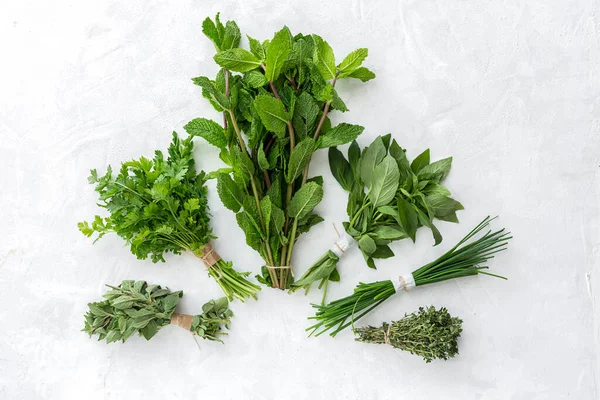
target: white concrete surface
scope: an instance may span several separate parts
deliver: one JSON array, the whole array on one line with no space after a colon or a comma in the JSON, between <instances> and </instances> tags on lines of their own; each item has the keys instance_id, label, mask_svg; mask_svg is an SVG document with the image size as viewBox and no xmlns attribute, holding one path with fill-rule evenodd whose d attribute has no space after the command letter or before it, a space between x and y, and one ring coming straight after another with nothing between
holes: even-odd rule
<instances>
[{"instance_id":1,"label":"white concrete surface","mask_svg":"<svg viewBox=\"0 0 600 400\"><path fill-rule=\"evenodd\" d=\"M0 316L0 399L478 399L598 399L599 315L600 55L598 1L510 1L256 1L58 1L4 0L0 5ZM399 243L393 246L398 256L380 263L377 271L367 270L355 248L342 263L342 284L331 285L331 299L349 293L356 282L381 279L407 271L437 256L487 214L500 214L499 224L510 228L516 236L508 251L490 265L510 278L507 282L481 277L445 283L393 299L362 322L374 324L399 317L423 304L444 305L465 321L458 358L426 365L415 357L383 346L356 344L349 331L334 338L307 339L304 332L317 292L306 297L264 289L258 302L234 303L236 318L225 346L202 342L199 350L191 336L176 327L165 328L150 343L140 338L110 346L89 339L80 331L87 302L100 297L104 283L116 283L125 278L144 279L184 290L183 310L194 313L206 299L219 295L218 287L191 257L171 257L161 265L136 260L115 236L93 245L76 230L76 223L97 213L94 191L86 182L87 171L167 147L169 134L197 115L217 118L189 78L216 72L211 43L201 35L201 20L221 10L225 19L236 19L244 33L264 39L285 24L295 31L320 33L330 42L339 58L356 47L369 47L368 65L379 76L371 84L340 84L340 92L352 111L335 119L363 124L367 131L359 141L366 145L375 135L391 132L413 156L430 146L434 158L455 156L448 186L465 206L460 225L439 223L446 241L434 249L428 232L419 232L417 245ZM294 262L300 273L336 239L332 224L344 221L345 195L328 173L326 154L315 156L311 172L325 175L326 197L318 209L327 220L299 242ZM240 269L258 270L259 256L245 247L231 212L222 208L214 191L210 195L216 233L225 238L215 246ZM199 164L208 170L221 165L213 149L200 144L197 151Z\"/></svg>"}]
</instances>

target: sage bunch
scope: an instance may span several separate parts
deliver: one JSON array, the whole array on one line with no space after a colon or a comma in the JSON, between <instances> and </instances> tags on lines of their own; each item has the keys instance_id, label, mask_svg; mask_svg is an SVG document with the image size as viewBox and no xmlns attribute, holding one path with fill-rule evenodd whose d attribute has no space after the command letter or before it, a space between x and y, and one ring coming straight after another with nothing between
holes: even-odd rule
<instances>
[{"instance_id":1,"label":"sage bunch","mask_svg":"<svg viewBox=\"0 0 600 400\"><path fill-rule=\"evenodd\" d=\"M462 320L451 316L446 308L437 309L432 306L425 308L421 307L418 311L390 324L384 323L379 327L368 326L355 329L356 341L368 343L385 344L421 357L428 363L435 359L447 360L458 354L458 339L462 331Z\"/></svg>"},{"instance_id":2,"label":"sage bunch","mask_svg":"<svg viewBox=\"0 0 600 400\"><path fill-rule=\"evenodd\" d=\"M213 42L216 50L215 61L221 68L214 79L203 76L194 78L193 82L202 88L202 94L223 117L221 124L207 118L196 118L184 126L189 135L201 137L220 150L220 158L228 166L215 172L218 193L223 204L236 214L237 223L245 233L246 243L260 254L265 263L258 278L263 284L282 289L288 288L292 281L291 267L294 244L302 234L324 219L313 211L323 197L322 177L309 177L309 166L312 155L317 150L352 142L363 130L362 126L344 123L333 126L328 116L332 110L343 112L348 110L335 87L338 80L351 78L367 81L374 78L375 74L361 65L369 53L364 47L353 51L338 63L330 45L318 35L294 34L286 27L276 32L272 38L262 41L248 36L249 50L240 48L241 33L235 21L221 22L218 14L214 21L208 18L202 24L203 33Z\"/></svg>"},{"instance_id":3,"label":"sage bunch","mask_svg":"<svg viewBox=\"0 0 600 400\"><path fill-rule=\"evenodd\" d=\"M220 337L227 334L222 331L223 327L227 328L233 314L228 307L228 301L225 297L215 300L211 300L202 306L203 313L195 316L176 313L175 310L183 293L182 291L171 292L168 288L163 288L158 285L149 285L144 281L125 280L118 286L105 285L111 289L103 295L105 300L88 304L88 310L85 315L85 325L83 331L92 336L96 335L99 341L104 339L108 343L119 341L124 342L136 333L149 341L163 326L174 324L182 327L203 339L222 342Z\"/></svg>"},{"instance_id":4,"label":"sage bunch","mask_svg":"<svg viewBox=\"0 0 600 400\"><path fill-rule=\"evenodd\" d=\"M329 163L332 174L343 189L349 192L347 204L348 221L343 222L345 232L344 237L322 256L306 271L302 277L293 283L291 292L304 287L307 291L313 282L320 281L319 288L324 287L323 300L325 298L328 281L339 281L337 266L340 258L351 245L356 242L369 268L376 268L374 259L391 258L394 254L389 245L392 241L409 238L415 243L417 228L424 226L431 230L436 246L442 241L442 236L434 224L434 219L458 223L456 212L463 209L462 204L451 197L451 193L442 183L449 174L452 161L451 156L431 163L429 149L425 150L410 163L404 150L389 134L377 138L362 151L355 140L349 147L347 160L337 147L329 148Z\"/></svg>"},{"instance_id":5,"label":"sage bunch","mask_svg":"<svg viewBox=\"0 0 600 400\"><path fill-rule=\"evenodd\" d=\"M489 230L475 239L477 235L487 228L493 219L488 216L452 248L437 259L415 270L410 274L399 277L398 289L408 291L415 287L457 278L482 274L504 279L505 277L487 272L486 262L494 257L497 253L505 250L509 239L511 239L510 233L502 229L493 232ZM306 330L317 336L330 330L330 335L334 336L367 314L397 292L393 280L386 280L372 283L359 283L352 295L333 301L326 305L313 305L316 310L316 314L309 318L317 322Z\"/></svg>"},{"instance_id":6,"label":"sage bunch","mask_svg":"<svg viewBox=\"0 0 600 400\"><path fill-rule=\"evenodd\" d=\"M248 273L239 273L234 270L231 262L224 261L212 247L211 242L215 237L210 226L210 216L207 199L206 177L204 171L196 172L193 154L193 143L191 139L180 140L174 132L173 139L168 149L168 155L166 159L161 151L156 151L153 159L142 158L123 163L118 173L114 175L110 165L104 175L99 175L95 169L90 171L89 183L94 185L99 197L99 206L107 210L110 215L106 217L96 216L92 222L80 222L78 226L81 232L88 237L96 235L96 241L108 233L115 233L126 241L132 253L139 259L151 258L152 262L165 261L164 254L171 252L176 254L189 253L202 260L211 276L216 280L230 301L235 297L242 301L255 295L261 288L245 279Z\"/></svg>"}]
</instances>

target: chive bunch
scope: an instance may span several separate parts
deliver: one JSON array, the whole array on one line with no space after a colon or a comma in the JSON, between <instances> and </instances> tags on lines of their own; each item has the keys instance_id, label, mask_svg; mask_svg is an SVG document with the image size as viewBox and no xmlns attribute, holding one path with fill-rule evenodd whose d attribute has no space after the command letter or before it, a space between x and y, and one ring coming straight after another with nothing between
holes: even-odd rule
<instances>
[{"instance_id":1,"label":"chive bunch","mask_svg":"<svg viewBox=\"0 0 600 400\"><path fill-rule=\"evenodd\" d=\"M505 279L504 277L486 272L487 267L484 263L493 258L495 254L506 249L507 241L513 237L502 229L493 232L489 230L477 239L472 239L489 226L490 222L495 219L488 216L451 249L434 261L419 268L413 272L414 286L419 286L461 277L482 274ZM334 336L341 331L351 325L397 292L391 280L372 283L360 283L354 290L353 294L344 298L336 300L326 305L313 305L317 310L315 315L309 318L317 322L306 330L312 335L316 333L316 336L331 330L330 335Z\"/></svg>"}]
</instances>

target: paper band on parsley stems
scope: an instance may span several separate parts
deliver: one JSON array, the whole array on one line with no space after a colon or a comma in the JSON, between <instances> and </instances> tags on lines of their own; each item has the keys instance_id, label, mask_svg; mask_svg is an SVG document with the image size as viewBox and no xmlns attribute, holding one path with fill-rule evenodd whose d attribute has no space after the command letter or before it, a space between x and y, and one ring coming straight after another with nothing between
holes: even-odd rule
<instances>
[{"instance_id":1,"label":"paper band on parsley stems","mask_svg":"<svg viewBox=\"0 0 600 400\"><path fill-rule=\"evenodd\" d=\"M136 333L149 340L162 328L167 325L172 324L179 326L206 340L222 342L220 336L227 335L222 329L227 328L233 313L228 307L228 301L225 297L207 302L202 308L203 313L195 316L176 313L175 310L183 293L182 291L171 292L168 288L162 288L158 285L149 285L144 281L125 280L117 287L105 285L112 289L104 294L105 300L88 304L89 309L85 315L85 326L83 330L91 336L96 334L99 340L104 340L108 343L115 342L120 340L124 342Z\"/></svg>"},{"instance_id":2,"label":"paper band on parsley stems","mask_svg":"<svg viewBox=\"0 0 600 400\"><path fill-rule=\"evenodd\" d=\"M377 137L362 153L356 141L351 144L348 151L348 159L335 147L329 148L329 162L332 173L338 182L349 194L347 206L349 221L343 223L345 232L329 251L322 256L305 272L303 276L293 283L291 292L304 288L308 291L312 283L320 281L319 288L324 287L323 302L325 298L328 281L339 281L339 274L336 268L339 260L346 251L356 243L361 251L368 266L375 269L374 259L392 257L394 254L388 244L394 241L409 238L415 242L417 229L422 226L430 227L436 245L442 241L442 237L432 220L437 219L452 222L458 222L456 211L464 209L462 204L450 197L450 191L441 184L449 173L452 161L451 157L430 163L429 148L409 163L405 152L390 135Z\"/></svg>"},{"instance_id":3,"label":"paper band on parsley stems","mask_svg":"<svg viewBox=\"0 0 600 400\"><path fill-rule=\"evenodd\" d=\"M428 363L435 359L441 359L446 360L458 354L458 339L462 331L462 320L451 316L445 308L436 309L432 306L427 308L419 308L418 312L407 315L399 321L395 321L390 324L384 322L381 327L368 326L355 329L356 341L369 343L386 344L398 349L420 356Z\"/></svg>"},{"instance_id":4,"label":"paper band on parsley stems","mask_svg":"<svg viewBox=\"0 0 600 400\"><path fill-rule=\"evenodd\" d=\"M493 219L488 216L455 246L436 260L398 279L399 290L409 290L414 282L414 287L466 276L483 274L504 279L507 278L484 271L489 268L483 264L494 257L494 254L505 250L508 240L513 237L503 229L494 232L490 230L476 239L472 239L486 228ZM317 335L331 330L332 337L361 318L397 292L392 280L371 283L359 283L352 295L332 302L326 305L313 305L317 310L315 316L310 317L317 322L306 330Z\"/></svg>"},{"instance_id":5,"label":"paper band on parsley stems","mask_svg":"<svg viewBox=\"0 0 600 400\"><path fill-rule=\"evenodd\" d=\"M292 281L291 268L293 247L298 237L323 219L313 211L323 196L322 177L308 178L310 160L316 150L351 142L364 130L361 126L343 123L333 127L328 117L329 110L348 111L334 87L339 79L352 78L368 81L376 75L361 65L369 53L365 48L352 52L337 65L332 48L318 35L292 34L286 26L269 40L262 42L248 36L250 51L239 48L241 34L235 22L229 20L224 26L217 15L214 21L208 18L203 22L203 33L214 43L217 53L213 59L222 68L214 80L201 76L193 79L194 83L202 88L202 94L224 118L223 124L204 118L195 118L184 127L190 135L201 137L220 149L220 157L228 166L211 175L216 177L219 197L225 206L236 213L237 222L245 234L247 244L259 253L266 263L258 279L263 283L279 289L287 289Z\"/></svg>"},{"instance_id":6,"label":"paper band on parsley stems","mask_svg":"<svg viewBox=\"0 0 600 400\"><path fill-rule=\"evenodd\" d=\"M151 258L153 262L165 261L164 254L170 252L177 254L188 252L201 259L206 266L209 274L216 280L230 301L235 297L241 300L251 297L255 298L260 287L244 279L249 273L238 273L232 267L232 263L224 261L213 249L210 241L215 238L210 227L210 217L207 200L206 178L203 171L196 172L193 154L193 144L190 138L182 141L173 132L173 139L168 150L168 157L165 161L162 151L156 151L153 159L142 158L123 163L118 174L114 176L110 165L104 176L98 176L96 170L92 170L88 181L95 186L100 198L99 206L104 208L110 213L109 217L103 218L97 215L92 223L80 222L78 226L82 233L89 237L97 233L96 241L109 232L115 232L129 244L131 252L139 259Z\"/></svg>"}]
</instances>

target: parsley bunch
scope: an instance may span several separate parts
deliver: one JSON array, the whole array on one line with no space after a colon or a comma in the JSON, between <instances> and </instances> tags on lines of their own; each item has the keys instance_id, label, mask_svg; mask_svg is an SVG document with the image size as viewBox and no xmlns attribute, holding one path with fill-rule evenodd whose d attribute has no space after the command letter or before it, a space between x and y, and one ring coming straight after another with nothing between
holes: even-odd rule
<instances>
[{"instance_id":1,"label":"parsley bunch","mask_svg":"<svg viewBox=\"0 0 600 400\"><path fill-rule=\"evenodd\" d=\"M118 174L114 175L110 165L105 175L99 176L95 170L91 171L89 182L95 185L100 199L99 205L110 213L109 217L96 216L92 223L80 222L78 226L81 232L88 237L97 234L97 240L109 232L115 232L129 244L131 252L139 259L151 258L153 262L165 261L164 254L170 252L177 254L187 251L204 260L211 277L215 278L229 299L255 297L259 287L249 282L244 278L249 273L239 273L234 270L231 263L221 260L210 245L210 240L215 238L210 227L210 217L207 200L206 178L204 172L196 172L193 154L193 144L190 138L182 141L173 132L173 139L169 147L167 160L161 151L156 151L153 159L142 158L123 163Z\"/></svg>"},{"instance_id":2,"label":"parsley bunch","mask_svg":"<svg viewBox=\"0 0 600 400\"><path fill-rule=\"evenodd\" d=\"M355 329L354 332L357 336L355 340L361 342L383 344L388 344L395 348L420 356L428 363L435 359L441 359L446 360L458 354L458 339L462 331L462 320L449 314L446 308L440 308L438 311L435 307L431 306L427 308L419 308L418 312L407 315L399 321L394 321L390 324L384 322L381 327L368 326Z\"/></svg>"},{"instance_id":3,"label":"parsley bunch","mask_svg":"<svg viewBox=\"0 0 600 400\"><path fill-rule=\"evenodd\" d=\"M410 163L405 152L389 134L377 137L362 153L355 140L348 149L348 159L335 147L329 148L329 163L333 175L340 185L349 193L347 205L349 220L343 223L345 231L358 246L368 266L375 269L374 259L391 258L394 254L388 245L393 241L408 238L415 242L417 228L424 226L430 228L436 245L442 241L442 237L432 220L437 219L452 222L458 222L456 211L464 209L462 204L450 197L450 191L441 184L448 175L452 161L451 156L431 163L429 148L422 153ZM344 253L333 248L318 259L292 287L292 292L301 288L308 290L313 282L320 280L319 288L324 287L323 300L325 298L328 281L339 281L337 262Z\"/></svg>"},{"instance_id":4,"label":"parsley bunch","mask_svg":"<svg viewBox=\"0 0 600 400\"><path fill-rule=\"evenodd\" d=\"M99 340L104 340L108 343L115 342L120 340L124 342L136 333L149 340L163 327L181 319L190 321L185 328L203 339L222 342L219 336L226 335L222 330L222 326L227 327L233 314L228 307L228 300L224 297L217 300L212 300L203 305L203 314L193 316L175 313L176 308L183 293L182 291L171 292L168 288L162 288L158 285L149 285L144 281L124 280L118 287L107 285L111 289L102 296L106 299L99 302L88 303L89 309L85 315L85 326L83 330L91 336L96 334Z\"/></svg>"},{"instance_id":5,"label":"parsley bunch","mask_svg":"<svg viewBox=\"0 0 600 400\"><path fill-rule=\"evenodd\" d=\"M223 117L222 125L209 119L195 118L184 127L190 135L201 137L220 149L220 158L229 166L216 172L218 193L223 204L236 214L237 222L245 234L247 244L259 253L265 261L259 281L283 290L292 283L291 266L293 247L298 237L323 219L313 211L323 196L322 177L308 178L309 164L313 153L317 150L351 142L363 131L363 127L346 123L333 126L327 114L332 110L344 112L348 109L335 88L336 82L347 77L367 81L375 77L374 73L361 66L369 51L363 48L353 51L337 64L331 46L318 35L292 34L286 26L269 40L261 41L248 36L249 51L239 47L241 36L240 30L234 21L222 23L217 15L214 21L208 18L203 23L203 33L214 43L217 53L213 59L222 68L214 79L202 76L193 79L194 83L202 88L202 94Z\"/></svg>"},{"instance_id":6,"label":"parsley bunch","mask_svg":"<svg viewBox=\"0 0 600 400\"><path fill-rule=\"evenodd\" d=\"M479 234L488 227L493 218L487 217L451 249L432 262L417 269L407 276L400 276L400 289L408 290L415 287L461 277L483 274L503 279L507 278L487 272L486 262L494 257L497 252L505 251L508 240L513 237L503 229L494 232L490 230L474 239ZM317 310L315 316L310 317L317 322L307 329L317 336L332 329L330 335L334 336L367 314L397 292L391 280L371 283L359 283L352 295L333 301L326 305L312 305Z\"/></svg>"}]
</instances>

